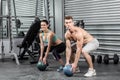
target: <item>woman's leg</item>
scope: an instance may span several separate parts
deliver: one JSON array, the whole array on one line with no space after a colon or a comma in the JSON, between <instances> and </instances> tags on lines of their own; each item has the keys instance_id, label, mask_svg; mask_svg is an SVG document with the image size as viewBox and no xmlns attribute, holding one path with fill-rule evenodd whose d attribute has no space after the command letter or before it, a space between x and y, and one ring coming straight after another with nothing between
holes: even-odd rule
<instances>
[{"instance_id":1,"label":"woman's leg","mask_svg":"<svg viewBox=\"0 0 120 80\"><path fill-rule=\"evenodd\" d=\"M56 50L55 48L52 52L56 60L62 65L64 65L64 63L60 55Z\"/></svg>"}]
</instances>

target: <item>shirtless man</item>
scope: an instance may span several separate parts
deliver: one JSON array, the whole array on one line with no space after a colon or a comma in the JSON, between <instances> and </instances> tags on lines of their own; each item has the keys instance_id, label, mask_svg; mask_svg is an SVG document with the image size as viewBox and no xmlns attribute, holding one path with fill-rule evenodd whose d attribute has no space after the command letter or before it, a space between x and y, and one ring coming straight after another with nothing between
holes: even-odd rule
<instances>
[{"instance_id":1,"label":"shirtless man","mask_svg":"<svg viewBox=\"0 0 120 80\"><path fill-rule=\"evenodd\" d=\"M66 44L66 65L70 64L71 54L72 53L71 42L72 41L76 42L76 51L75 58L73 62L72 64L71 62L72 66L73 72L75 72L77 65L81 54L82 52L82 54L85 58L87 61L89 67L88 72L83 76L90 77L96 75L96 72L93 66L92 60L90 55L89 54L90 52L97 49L99 45L99 43L97 39L96 39L86 31L83 29L79 27L75 26L74 25L73 19L72 16L66 16L65 19L65 26L67 30L65 34Z\"/></svg>"}]
</instances>

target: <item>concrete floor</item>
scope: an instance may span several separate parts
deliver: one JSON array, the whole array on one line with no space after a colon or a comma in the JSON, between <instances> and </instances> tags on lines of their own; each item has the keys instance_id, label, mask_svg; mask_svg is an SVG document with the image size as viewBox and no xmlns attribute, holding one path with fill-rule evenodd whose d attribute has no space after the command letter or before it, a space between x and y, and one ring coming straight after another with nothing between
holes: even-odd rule
<instances>
[{"instance_id":1,"label":"concrete floor","mask_svg":"<svg viewBox=\"0 0 120 80\"><path fill-rule=\"evenodd\" d=\"M21 61L21 65L18 66L13 60L9 59L5 59L5 61L4 62L0 61L0 80L120 80L120 62L118 65L114 65L112 62L108 65L102 64L104 63L100 64L99 64L95 62L94 64L97 74L96 76L89 78L87 78L83 76L87 71L88 68L86 63L85 61L81 61L79 62L79 66L81 71L80 73L76 73L71 77L67 77L61 72L57 72L56 70L59 66L58 62L57 62L53 59L49 59L49 68L48 66L47 71L42 72L37 69L36 64L31 64L30 65L29 60L27 60Z\"/></svg>"}]
</instances>

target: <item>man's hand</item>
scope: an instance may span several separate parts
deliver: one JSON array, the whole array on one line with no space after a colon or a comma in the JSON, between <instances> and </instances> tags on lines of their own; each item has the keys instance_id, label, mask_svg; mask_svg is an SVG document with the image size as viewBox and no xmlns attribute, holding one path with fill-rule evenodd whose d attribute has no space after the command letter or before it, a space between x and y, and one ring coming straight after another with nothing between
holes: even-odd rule
<instances>
[{"instance_id":1,"label":"man's hand","mask_svg":"<svg viewBox=\"0 0 120 80\"><path fill-rule=\"evenodd\" d=\"M77 64L73 63L70 65L72 65L73 73L74 73L77 67Z\"/></svg>"}]
</instances>

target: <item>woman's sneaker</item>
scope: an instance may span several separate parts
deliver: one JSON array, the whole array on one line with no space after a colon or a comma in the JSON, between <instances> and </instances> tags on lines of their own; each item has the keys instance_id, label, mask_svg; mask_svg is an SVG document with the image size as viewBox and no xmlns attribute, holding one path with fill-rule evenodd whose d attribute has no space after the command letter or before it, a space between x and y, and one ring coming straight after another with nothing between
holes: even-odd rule
<instances>
[{"instance_id":1,"label":"woman's sneaker","mask_svg":"<svg viewBox=\"0 0 120 80\"><path fill-rule=\"evenodd\" d=\"M95 69L91 70L90 68L88 71L84 76L87 77L91 77L96 75L96 73Z\"/></svg>"},{"instance_id":2,"label":"woman's sneaker","mask_svg":"<svg viewBox=\"0 0 120 80\"><path fill-rule=\"evenodd\" d=\"M61 66L56 70L59 72L63 71L63 66Z\"/></svg>"}]
</instances>

